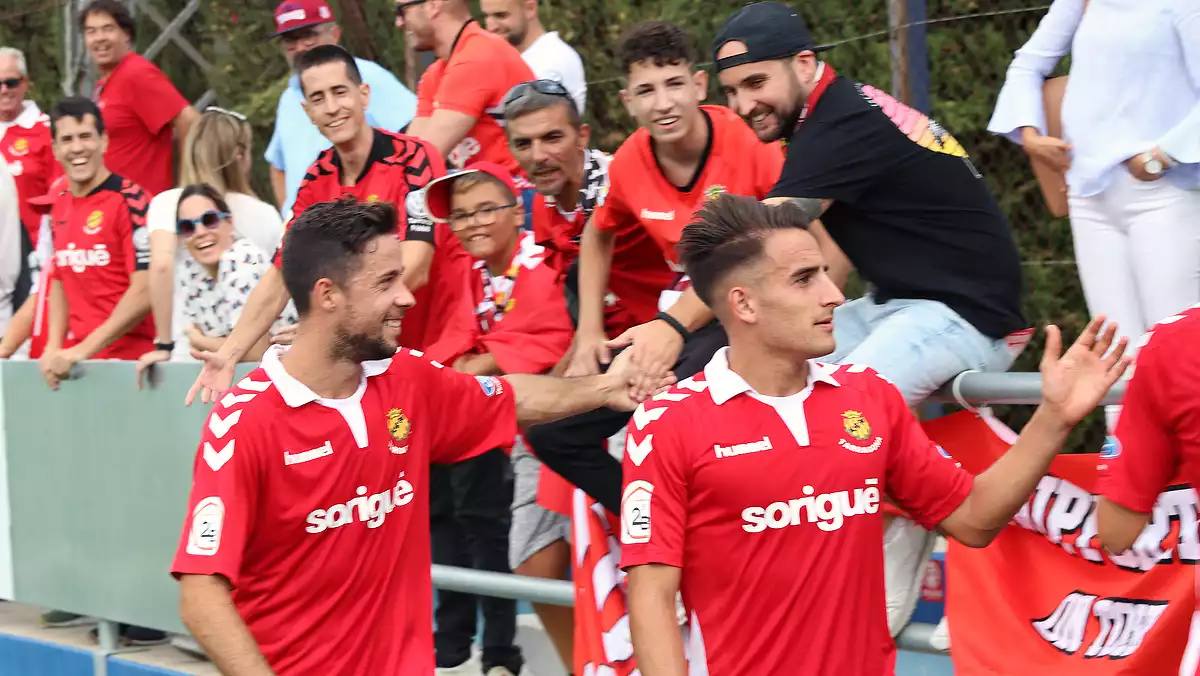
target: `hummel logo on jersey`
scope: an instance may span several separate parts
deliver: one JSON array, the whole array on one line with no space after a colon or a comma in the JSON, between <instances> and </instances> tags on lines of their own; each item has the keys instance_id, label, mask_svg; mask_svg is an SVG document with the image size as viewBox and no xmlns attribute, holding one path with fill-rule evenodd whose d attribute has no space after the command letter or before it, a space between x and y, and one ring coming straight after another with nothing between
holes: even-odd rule
<instances>
[{"instance_id":1,"label":"hummel logo on jersey","mask_svg":"<svg viewBox=\"0 0 1200 676\"><path fill-rule=\"evenodd\" d=\"M651 220L672 221L675 217L675 211L673 210L664 212L660 211L654 211L643 208L640 213L640 217L644 219Z\"/></svg>"},{"instance_id":2,"label":"hummel logo on jersey","mask_svg":"<svg viewBox=\"0 0 1200 676\"><path fill-rule=\"evenodd\" d=\"M714 450L717 458L725 458L768 450L772 450L772 446L769 437L765 436L759 441L739 444L728 446L714 445Z\"/></svg>"},{"instance_id":3,"label":"hummel logo on jersey","mask_svg":"<svg viewBox=\"0 0 1200 676\"><path fill-rule=\"evenodd\" d=\"M401 472L395 486L385 491L368 496L366 486L359 486L356 492L357 496L343 504L336 504L326 509L316 509L309 513L305 530L309 533L320 533L328 529L334 529L356 521L365 522L368 528L374 529L383 524L387 515L397 507L409 504L413 499L415 490L412 484L404 478L405 473Z\"/></svg>"},{"instance_id":4,"label":"hummel logo on jersey","mask_svg":"<svg viewBox=\"0 0 1200 676\"><path fill-rule=\"evenodd\" d=\"M331 455L333 452L331 442L327 440L322 446L301 452L297 453L284 452L285 465L292 465L304 463L313 460Z\"/></svg>"},{"instance_id":5,"label":"hummel logo on jersey","mask_svg":"<svg viewBox=\"0 0 1200 676\"><path fill-rule=\"evenodd\" d=\"M835 531L841 528L845 518L863 514L874 514L879 510L880 494L877 478L867 478L864 483L866 487L853 489L853 496L846 490L816 495L814 487L806 485L802 489L805 497L772 503L765 507L748 507L742 511L741 515L745 522L742 527L746 532L754 533L761 532L768 528L777 529L814 522L822 531Z\"/></svg>"}]
</instances>

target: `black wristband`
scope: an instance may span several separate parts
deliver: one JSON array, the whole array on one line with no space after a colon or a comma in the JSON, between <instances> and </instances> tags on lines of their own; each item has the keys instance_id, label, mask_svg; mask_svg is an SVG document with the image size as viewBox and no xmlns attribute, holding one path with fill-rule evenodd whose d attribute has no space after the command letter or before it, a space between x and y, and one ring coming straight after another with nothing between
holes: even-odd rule
<instances>
[{"instance_id":1,"label":"black wristband","mask_svg":"<svg viewBox=\"0 0 1200 676\"><path fill-rule=\"evenodd\" d=\"M175 344L173 341L168 343L155 343L155 349L159 351L165 351L170 352L174 350Z\"/></svg>"},{"instance_id":2,"label":"black wristband","mask_svg":"<svg viewBox=\"0 0 1200 676\"><path fill-rule=\"evenodd\" d=\"M691 334L684 325L672 316L665 312L660 311L655 317L655 319L663 321L672 327L685 341L689 338Z\"/></svg>"}]
</instances>

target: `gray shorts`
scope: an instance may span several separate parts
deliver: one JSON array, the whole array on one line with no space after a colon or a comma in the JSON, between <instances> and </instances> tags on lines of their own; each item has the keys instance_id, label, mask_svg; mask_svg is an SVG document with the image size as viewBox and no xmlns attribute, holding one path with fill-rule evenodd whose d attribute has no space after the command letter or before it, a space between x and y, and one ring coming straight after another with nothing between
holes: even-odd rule
<instances>
[{"instance_id":1,"label":"gray shorts","mask_svg":"<svg viewBox=\"0 0 1200 676\"><path fill-rule=\"evenodd\" d=\"M545 509L537 504L537 493L541 463L527 448L519 436L513 446L512 457L514 480L514 497L512 505L509 551L510 566L514 570L539 551L559 540L570 542L571 530L571 518Z\"/></svg>"}]
</instances>

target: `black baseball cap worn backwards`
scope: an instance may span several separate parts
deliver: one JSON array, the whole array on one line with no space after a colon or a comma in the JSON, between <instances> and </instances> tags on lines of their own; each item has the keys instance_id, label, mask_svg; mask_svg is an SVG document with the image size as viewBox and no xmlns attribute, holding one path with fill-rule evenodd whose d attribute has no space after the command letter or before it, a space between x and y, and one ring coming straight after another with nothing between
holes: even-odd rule
<instances>
[{"instance_id":1,"label":"black baseball cap worn backwards","mask_svg":"<svg viewBox=\"0 0 1200 676\"><path fill-rule=\"evenodd\" d=\"M778 2L766 1L747 5L728 18L719 30L713 45L713 56L717 71L745 64L790 57L804 51L820 52L832 48L831 46L816 46L805 21L795 10ZM717 53L727 42L743 42L747 48L744 53L717 59Z\"/></svg>"}]
</instances>

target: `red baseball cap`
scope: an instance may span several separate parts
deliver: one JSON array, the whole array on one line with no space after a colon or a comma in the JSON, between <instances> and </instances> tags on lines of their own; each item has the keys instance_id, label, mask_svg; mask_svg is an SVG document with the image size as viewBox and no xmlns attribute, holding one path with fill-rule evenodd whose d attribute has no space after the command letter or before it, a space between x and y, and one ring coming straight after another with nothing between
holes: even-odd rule
<instances>
[{"instance_id":1,"label":"red baseball cap","mask_svg":"<svg viewBox=\"0 0 1200 676\"><path fill-rule=\"evenodd\" d=\"M275 8L275 21L276 31L270 38L277 37L284 33L301 28L317 25L334 21L334 15L328 3L324 0L285 0Z\"/></svg>"},{"instance_id":2,"label":"red baseball cap","mask_svg":"<svg viewBox=\"0 0 1200 676\"><path fill-rule=\"evenodd\" d=\"M45 194L31 197L26 200L29 204L36 206L50 206L67 188L66 179L66 175L60 175L50 186Z\"/></svg>"},{"instance_id":3,"label":"red baseball cap","mask_svg":"<svg viewBox=\"0 0 1200 676\"><path fill-rule=\"evenodd\" d=\"M520 193L515 186L512 176L507 169L495 163L483 161L471 164L467 169L441 177L431 182L425 189L425 202L426 212L435 222L446 223L449 219L452 189L454 180L475 173L485 174L497 180L507 189L514 199L519 199Z\"/></svg>"}]
</instances>

